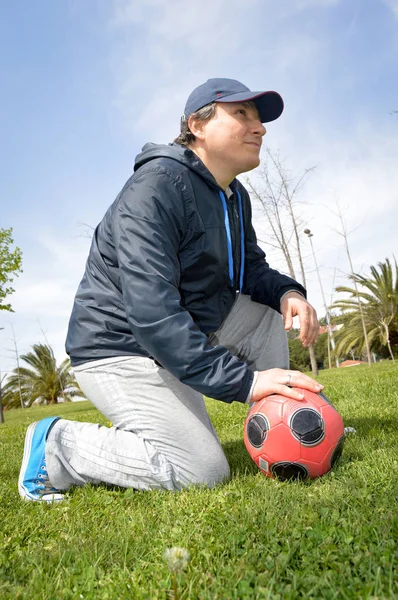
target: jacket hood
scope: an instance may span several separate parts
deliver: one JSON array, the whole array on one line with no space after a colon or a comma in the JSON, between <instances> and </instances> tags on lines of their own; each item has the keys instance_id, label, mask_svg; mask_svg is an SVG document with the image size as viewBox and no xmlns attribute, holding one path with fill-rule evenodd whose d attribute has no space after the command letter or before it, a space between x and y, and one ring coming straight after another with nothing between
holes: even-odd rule
<instances>
[{"instance_id":1,"label":"jacket hood","mask_svg":"<svg viewBox=\"0 0 398 600\"><path fill-rule=\"evenodd\" d=\"M164 145L152 143L148 143L144 145L141 153L136 157L134 167L135 172L141 167L150 161L158 158L165 157L170 158L180 163L198 174L208 182L208 184L219 189L220 187L211 173L197 155L191 150L175 143Z\"/></svg>"}]
</instances>

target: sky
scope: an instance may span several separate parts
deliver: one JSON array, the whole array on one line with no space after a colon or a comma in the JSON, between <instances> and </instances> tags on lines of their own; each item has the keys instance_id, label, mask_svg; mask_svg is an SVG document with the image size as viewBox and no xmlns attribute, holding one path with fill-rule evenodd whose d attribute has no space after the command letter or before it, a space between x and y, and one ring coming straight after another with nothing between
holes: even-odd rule
<instances>
[{"instance_id":1,"label":"sky","mask_svg":"<svg viewBox=\"0 0 398 600\"><path fill-rule=\"evenodd\" d=\"M23 251L23 272L14 282L15 293L9 298L15 312L0 311L0 365L3 375L16 367L15 345L19 354L27 353L35 343L50 343L59 361L65 358L64 343L73 299L84 271L92 231L132 172L135 157L146 142L168 143L178 134L179 122L187 97L194 88L213 76L238 79L253 90L277 90L286 102L282 118L268 125L263 145L282 158L289 173L294 177L315 166L298 197L297 211L303 228L309 226L326 300L336 299L335 286L347 284L348 262L336 212L337 202L345 219L355 273L368 274L370 266L396 255L398 204L398 111L398 45L398 0L232 0L202 0L199 4L180 0L50 0L14 0L0 5L0 228L13 228L14 243ZM301 234L309 300L323 316L323 301L308 238ZM282 256L270 244L269 228L255 206L254 224L272 267L287 272ZM252 172L253 182L262 183Z\"/></svg>"}]
</instances>

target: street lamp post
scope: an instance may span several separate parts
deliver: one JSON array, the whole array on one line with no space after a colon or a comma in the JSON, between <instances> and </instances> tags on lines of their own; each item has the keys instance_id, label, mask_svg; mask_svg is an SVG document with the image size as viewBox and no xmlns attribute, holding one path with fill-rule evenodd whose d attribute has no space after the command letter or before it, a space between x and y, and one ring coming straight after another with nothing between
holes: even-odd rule
<instances>
[{"instance_id":1,"label":"street lamp post","mask_svg":"<svg viewBox=\"0 0 398 600\"><path fill-rule=\"evenodd\" d=\"M331 323L330 314L327 306L322 283L321 279L318 265L312 241L313 234L308 228L303 231L308 236L310 243L313 257L316 269L318 279L323 301L328 331L328 335L332 349L335 350L335 343ZM331 368L331 359L329 343L328 344L328 354L329 368ZM339 367L339 362L337 357L335 355L336 367Z\"/></svg>"}]
</instances>

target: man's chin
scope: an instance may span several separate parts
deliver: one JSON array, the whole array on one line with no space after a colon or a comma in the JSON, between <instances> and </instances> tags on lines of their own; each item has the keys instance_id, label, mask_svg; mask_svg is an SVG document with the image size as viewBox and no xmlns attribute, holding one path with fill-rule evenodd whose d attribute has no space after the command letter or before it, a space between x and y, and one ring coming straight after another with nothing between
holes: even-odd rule
<instances>
[{"instance_id":1,"label":"man's chin","mask_svg":"<svg viewBox=\"0 0 398 600\"><path fill-rule=\"evenodd\" d=\"M254 157L249 161L247 162L246 167L242 172L247 172L252 170L256 168L260 165L260 157L254 158Z\"/></svg>"}]
</instances>

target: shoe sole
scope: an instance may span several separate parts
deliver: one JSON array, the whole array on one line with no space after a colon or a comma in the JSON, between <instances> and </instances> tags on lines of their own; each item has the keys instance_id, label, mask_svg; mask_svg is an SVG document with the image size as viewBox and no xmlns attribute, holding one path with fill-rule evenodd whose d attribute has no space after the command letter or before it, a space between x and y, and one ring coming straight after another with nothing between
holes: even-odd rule
<instances>
[{"instance_id":1,"label":"shoe sole","mask_svg":"<svg viewBox=\"0 0 398 600\"><path fill-rule=\"evenodd\" d=\"M24 501L41 501L50 503L62 501L64 497L62 494L44 494L39 498L33 497L23 484L25 473L29 460L31 449L33 436L37 422L35 422L28 427L25 438L23 459L18 481L18 488L19 494Z\"/></svg>"}]
</instances>

